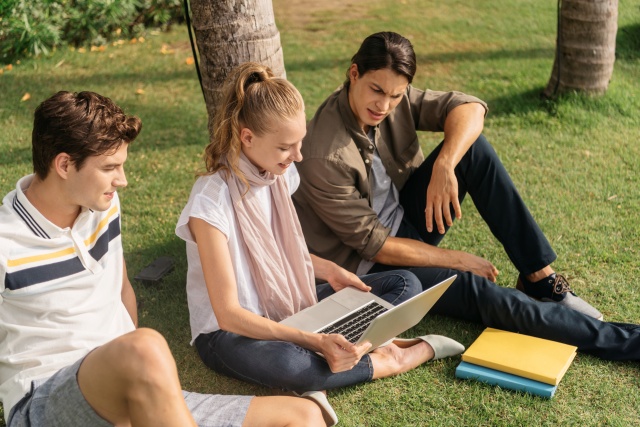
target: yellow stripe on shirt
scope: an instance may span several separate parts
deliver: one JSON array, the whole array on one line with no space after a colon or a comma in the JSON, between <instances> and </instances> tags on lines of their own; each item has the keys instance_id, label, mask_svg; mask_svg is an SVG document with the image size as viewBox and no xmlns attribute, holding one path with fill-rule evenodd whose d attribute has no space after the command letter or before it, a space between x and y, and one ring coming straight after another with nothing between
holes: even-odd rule
<instances>
[{"instance_id":1,"label":"yellow stripe on shirt","mask_svg":"<svg viewBox=\"0 0 640 427\"><path fill-rule=\"evenodd\" d=\"M20 266L20 265L51 259L61 257L75 253L75 249L73 247L69 247L69 248L58 251L52 253L26 257L7 261L7 266L10 267Z\"/></svg>"},{"instance_id":2,"label":"yellow stripe on shirt","mask_svg":"<svg viewBox=\"0 0 640 427\"><path fill-rule=\"evenodd\" d=\"M117 213L117 207L115 206L111 208L111 209L108 213L107 217L100 221L96 230L89 238L84 241L85 245L88 246L94 242L95 242L100 231L110 222L110 218L116 213Z\"/></svg>"},{"instance_id":3,"label":"yellow stripe on shirt","mask_svg":"<svg viewBox=\"0 0 640 427\"><path fill-rule=\"evenodd\" d=\"M7 267L13 267L20 266L25 264L38 262L66 256L75 253L74 247L69 247L69 248L46 254L31 256L15 259L11 259L7 261ZM114 206L108 213L108 216L99 222L96 231L87 239L83 242L88 246L95 242L101 230L108 225L109 221L113 215L117 213L118 208Z\"/></svg>"}]
</instances>

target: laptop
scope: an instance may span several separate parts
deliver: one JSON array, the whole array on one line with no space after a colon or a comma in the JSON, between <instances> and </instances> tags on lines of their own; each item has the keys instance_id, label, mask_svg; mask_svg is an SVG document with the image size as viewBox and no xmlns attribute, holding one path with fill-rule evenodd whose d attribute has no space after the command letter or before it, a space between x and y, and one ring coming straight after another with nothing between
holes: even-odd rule
<instances>
[{"instance_id":1,"label":"laptop","mask_svg":"<svg viewBox=\"0 0 640 427\"><path fill-rule=\"evenodd\" d=\"M458 275L454 275L447 279L396 306L391 304L371 293L348 287L299 312L279 323L305 331L317 333L340 333L351 342L357 344L367 341L372 344L371 351L386 343L415 325L421 320L454 281Z\"/></svg>"}]
</instances>

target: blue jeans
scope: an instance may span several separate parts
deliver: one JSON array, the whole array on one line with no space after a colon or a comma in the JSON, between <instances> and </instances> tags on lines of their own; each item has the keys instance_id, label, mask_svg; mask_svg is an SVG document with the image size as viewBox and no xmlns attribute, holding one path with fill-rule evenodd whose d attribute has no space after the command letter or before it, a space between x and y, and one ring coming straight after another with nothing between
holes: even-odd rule
<instances>
[{"instance_id":1,"label":"blue jeans","mask_svg":"<svg viewBox=\"0 0 640 427\"><path fill-rule=\"evenodd\" d=\"M640 325L622 323L602 322L554 303L536 302L515 289L500 287L487 279L469 273L443 268L405 266L419 278L425 290L456 273L458 277L429 313L446 315L496 328L553 340L577 346L580 351L611 360L640 360ZM495 152L484 137L480 136L468 151L455 169L459 184L460 203L468 192L491 231L502 244L515 267L525 276L550 264L556 256L549 243L532 217ZM434 229L430 234L426 229L424 213L426 192L435 159L440 149L440 145L411 177L401 192L401 202L405 210L405 215L397 236L423 241L436 246L444 237ZM369 272L381 272L400 267L375 264Z\"/></svg>"},{"instance_id":2,"label":"blue jeans","mask_svg":"<svg viewBox=\"0 0 640 427\"><path fill-rule=\"evenodd\" d=\"M204 364L217 372L266 387L301 392L312 390L324 390L347 386L370 381L374 375L370 356L365 354L354 368L348 371L337 373L331 371L325 359L314 352L301 347L293 343L280 341L257 340L220 330L205 334L200 334L195 341L195 345ZM372 288L371 292L392 304L396 305L419 293L422 285L414 274L401 270L368 275L360 278ZM316 286L319 301L334 293L329 284Z\"/></svg>"}]
</instances>

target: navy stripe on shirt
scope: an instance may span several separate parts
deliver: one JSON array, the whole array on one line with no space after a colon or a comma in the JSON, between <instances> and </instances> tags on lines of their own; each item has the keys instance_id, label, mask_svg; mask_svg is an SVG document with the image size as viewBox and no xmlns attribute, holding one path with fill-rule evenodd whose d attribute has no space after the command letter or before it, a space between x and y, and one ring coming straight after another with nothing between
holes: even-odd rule
<instances>
[{"instance_id":1,"label":"navy stripe on shirt","mask_svg":"<svg viewBox=\"0 0 640 427\"><path fill-rule=\"evenodd\" d=\"M108 245L111 240L115 237L119 235L121 231L120 228L119 216L109 223L107 232L102 234L103 235L99 237L94 246L89 252L94 259L98 262L107 253L108 249Z\"/></svg>"},{"instance_id":2,"label":"navy stripe on shirt","mask_svg":"<svg viewBox=\"0 0 640 427\"><path fill-rule=\"evenodd\" d=\"M80 260L77 256L74 258L49 264L29 268L11 273L5 274L5 289L15 290L45 282L77 274L85 269ZM120 235L119 215L110 222L107 231L97 240L95 245L89 252L94 259L98 261L107 253L109 242Z\"/></svg>"}]
</instances>

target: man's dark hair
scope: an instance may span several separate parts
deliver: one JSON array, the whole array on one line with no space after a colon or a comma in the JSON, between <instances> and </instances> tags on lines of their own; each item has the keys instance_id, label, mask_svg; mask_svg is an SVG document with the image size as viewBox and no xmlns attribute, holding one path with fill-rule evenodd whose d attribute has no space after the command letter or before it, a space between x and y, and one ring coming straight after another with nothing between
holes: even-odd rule
<instances>
[{"instance_id":1,"label":"man's dark hair","mask_svg":"<svg viewBox=\"0 0 640 427\"><path fill-rule=\"evenodd\" d=\"M66 91L60 91L40 104L35 110L32 137L32 152L34 172L41 180L47 177L52 162L59 153L67 153L76 168L80 169L88 157L101 155L116 150L124 143L130 143L138 136L142 125L138 117L128 116L110 99L93 92L86 91L74 93Z\"/></svg>"},{"instance_id":2,"label":"man's dark hair","mask_svg":"<svg viewBox=\"0 0 640 427\"><path fill-rule=\"evenodd\" d=\"M380 32L368 36L362 43L358 51L351 60L351 64L356 64L360 77L368 72L383 69L390 69L400 75L405 76L410 84L416 72L416 59L412 44L409 40L394 32ZM344 86L349 86L349 76L347 70L347 79Z\"/></svg>"}]
</instances>

